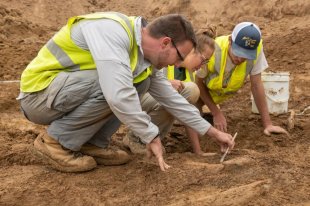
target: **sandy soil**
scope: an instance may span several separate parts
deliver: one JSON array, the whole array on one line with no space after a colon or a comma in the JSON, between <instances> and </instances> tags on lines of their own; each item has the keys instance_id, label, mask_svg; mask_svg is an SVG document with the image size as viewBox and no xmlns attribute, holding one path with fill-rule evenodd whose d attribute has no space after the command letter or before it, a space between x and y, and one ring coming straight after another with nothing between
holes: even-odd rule
<instances>
[{"instance_id":1,"label":"sandy soil","mask_svg":"<svg viewBox=\"0 0 310 206\"><path fill-rule=\"evenodd\" d=\"M290 136L282 135L264 136L260 116L251 113L250 86L248 82L238 95L222 105L228 120L230 133L238 132L235 148L223 164L219 164L220 154L217 146L205 136L200 139L205 150L215 154L208 157L198 157L192 154L183 126L175 125L171 134L164 142L167 151L166 160L172 167L168 172L162 173L154 162L146 160L143 156L134 156L129 164L115 167L100 167L90 172L74 174L62 173L50 169L32 154L32 142L44 127L30 123L20 113L18 103L15 99L19 92L19 83L2 81L18 80L22 71L44 43L63 25L70 16L97 11L107 11L111 10L123 12L129 15L142 15L150 20L159 15L176 12L186 15L198 28L211 23L217 25L219 35L229 33L236 22L247 20L253 21L261 26L264 39L265 52L270 66L269 71L288 71L291 75L289 108L298 114L310 105L310 2L306 0L260 0L256 1L238 0L169 0L146 0L142 1L132 0L78 0L65 1L45 0L9 0L1 0L0 5L0 153L0 205L214 205L310 205L310 131L309 110L295 117L295 127L290 130ZM271 117L274 123L287 129L289 113ZM122 126L113 138L115 143L120 142L128 130Z\"/></svg>"}]
</instances>

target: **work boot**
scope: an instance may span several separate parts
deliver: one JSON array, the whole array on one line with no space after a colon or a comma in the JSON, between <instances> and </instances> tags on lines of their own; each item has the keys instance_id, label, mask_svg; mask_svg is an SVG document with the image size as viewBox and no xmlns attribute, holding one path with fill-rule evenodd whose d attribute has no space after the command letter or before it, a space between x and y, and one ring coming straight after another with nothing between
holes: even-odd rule
<instances>
[{"instance_id":1,"label":"work boot","mask_svg":"<svg viewBox=\"0 0 310 206\"><path fill-rule=\"evenodd\" d=\"M39 135L38 135L34 142L34 147L36 150L37 155L38 155L45 160L55 169L65 172L82 172L91 170L95 168L97 164L93 157L83 155L79 152L75 152L65 148L52 138L45 132Z\"/></svg>"},{"instance_id":2,"label":"work boot","mask_svg":"<svg viewBox=\"0 0 310 206\"><path fill-rule=\"evenodd\" d=\"M130 157L128 153L120 149L115 146L110 146L106 148L97 147L97 146L88 143L84 145L83 145L80 151L84 154L91 156L96 160L97 164L106 165L120 165L125 164L129 162L131 158Z\"/></svg>"},{"instance_id":3,"label":"work boot","mask_svg":"<svg viewBox=\"0 0 310 206\"><path fill-rule=\"evenodd\" d=\"M129 131L125 137L123 139L123 144L130 149L130 150L133 154L137 154L141 155L142 154L146 154L147 148L146 150L146 145L141 142L139 138L134 135L133 132Z\"/></svg>"}]
</instances>

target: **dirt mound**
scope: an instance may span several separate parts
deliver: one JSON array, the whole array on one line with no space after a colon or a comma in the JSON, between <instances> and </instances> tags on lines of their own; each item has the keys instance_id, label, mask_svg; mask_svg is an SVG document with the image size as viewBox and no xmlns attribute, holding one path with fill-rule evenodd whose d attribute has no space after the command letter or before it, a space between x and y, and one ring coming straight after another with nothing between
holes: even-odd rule
<instances>
[{"instance_id":1,"label":"dirt mound","mask_svg":"<svg viewBox=\"0 0 310 206\"><path fill-rule=\"evenodd\" d=\"M220 35L231 31L236 22L245 21L252 21L263 27L266 23L277 20L286 19L292 17L304 17L310 15L310 2L306 0L295 1L272 0L268 1L262 0L250 2L246 0L224 0L220 1L214 0L197 0L193 1L187 0L163 1L149 0L148 2L149 8L154 8L149 11L154 16L170 13L180 13L188 17L194 24L196 28L202 27L206 24L214 24L218 26Z\"/></svg>"},{"instance_id":2,"label":"dirt mound","mask_svg":"<svg viewBox=\"0 0 310 206\"><path fill-rule=\"evenodd\" d=\"M0 54L1 58L0 71L0 80L18 80L20 77L20 73L26 66L29 62L30 59L34 57L34 55L38 50L37 46L43 45L46 38L46 36L50 30L48 27L41 26L31 22L22 16L22 11L17 9L13 9L0 5L0 31L1 29L0 38Z\"/></svg>"}]
</instances>

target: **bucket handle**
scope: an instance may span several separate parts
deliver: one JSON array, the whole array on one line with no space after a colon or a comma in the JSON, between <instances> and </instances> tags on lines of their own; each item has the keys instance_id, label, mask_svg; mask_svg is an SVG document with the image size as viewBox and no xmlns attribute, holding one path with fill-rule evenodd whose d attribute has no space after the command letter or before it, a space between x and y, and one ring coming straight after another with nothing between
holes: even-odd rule
<instances>
[{"instance_id":1,"label":"bucket handle","mask_svg":"<svg viewBox=\"0 0 310 206\"><path fill-rule=\"evenodd\" d=\"M268 98L274 102L279 103L284 103L288 101L288 99L277 100L273 98L268 94L265 94L267 98Z\"/></svg>"}]
</instances>

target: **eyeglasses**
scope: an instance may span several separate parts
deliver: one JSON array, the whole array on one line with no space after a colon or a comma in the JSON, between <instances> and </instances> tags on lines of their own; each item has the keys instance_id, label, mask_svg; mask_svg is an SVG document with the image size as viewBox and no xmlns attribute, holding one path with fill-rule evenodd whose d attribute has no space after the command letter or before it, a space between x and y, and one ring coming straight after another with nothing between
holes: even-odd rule
<instances>
[{"instance_id":1,"label":"eyeglasses","mask_svg":"<svg viewBox=\"0 0 310 206\"><path fill-rule=\"evenodd\" d=\"M180 52L176 46L176 45L173 39L168 35L164 33L165 35L166 36L170 38L171 40L172 45L173 45L177 52L177 54L178 56L181 61L184 61L184 57L182 56Z\"/></svg>"},{"instance_id":2,"label":"eyeglasses","mask_svg":"<svg viewBox=\"0 0 310 206\"><path fill-rule=\"evenodd\" d=\"M201 60L202 58L201 65L207 64L209 61L208 57L207 59L202 53L201 56L202 57Z\"/></svg>"},{"instance_id":3,"label":"eyeglasses","mask_svg":"<svg viewBox=\"0 0 310 206\"><path fill-rule=\"evenodd\" d=\"M180 52L176 46L176 45L172 38L170 37L171 38L171 42L175 49L176 49L178 57L182 60L180 61L184 61L184 57L182 56Z\"/></svg>"}]
</instances>

